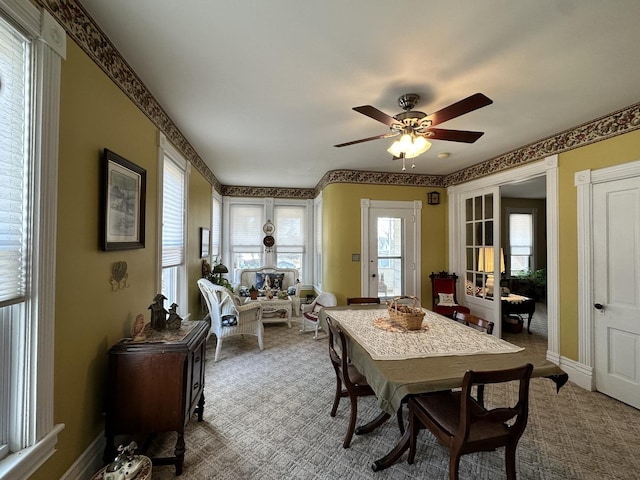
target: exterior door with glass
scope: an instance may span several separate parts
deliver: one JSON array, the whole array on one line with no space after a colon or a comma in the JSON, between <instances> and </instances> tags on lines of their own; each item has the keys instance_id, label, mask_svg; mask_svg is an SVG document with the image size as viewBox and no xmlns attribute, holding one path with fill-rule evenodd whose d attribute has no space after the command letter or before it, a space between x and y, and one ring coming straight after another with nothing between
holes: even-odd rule
<instances>
[{"instance_id":1,"label":"exterior door with glass","mask_svg":"<svg viewBox=\"0 0 640 480\"><path fill-rule=\"evenodd\" d=\"M367 237L363 236L363 242L367 242L362 251L368 253L363 256L363 295L389 299L399 295L419 296L420 287L419 280L419 230L417 226L419 219L416 213L416 202L371 202L371 206L368 210L366 227Z\"/></svg>"}]
</instances>

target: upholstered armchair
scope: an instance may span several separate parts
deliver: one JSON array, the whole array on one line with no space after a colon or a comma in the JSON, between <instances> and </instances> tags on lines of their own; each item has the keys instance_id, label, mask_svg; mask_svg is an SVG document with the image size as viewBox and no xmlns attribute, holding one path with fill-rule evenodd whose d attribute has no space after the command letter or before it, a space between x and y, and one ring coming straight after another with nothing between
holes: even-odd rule
<instances>
[{"instance_id":1,"label":"upholstered armchair","mask_svg":"<svg viewBox=\"0 0 640 480\"><path fill-rule=\"evenodd\" d=\"M334 294L329 292L325 292L318 295L311 304L302 305L302 332L306 332L308 326L315 331L313 339L318 339L318 333L320 328L318 316L322 308L327 307L332 307L337 305L337 300Z\"/></svg>"},{"instance_id":2,"label":"upholstered armchair","mask_svg":"<svg viewBox=\"0 0 640 480\"><path fill-rule=\"evenodd\" d=\"M223 338L235 335L254 335L258 337L259 350L263 350L263 339L262 306L258 303L253 303L246 305L241 305L238 298L226 288L215 284L203 278L198 280L198 285L207 305L209 313L205 319L209 318L211 333L215 334L217 341L214 362L218 360Z\"/></svg>"},{"instance_id":3,"label":"upholstered armchair","mask_svg":"<svg viewBox=\"0 0 640 480\"><path fill-rule=\"evenodd\" d=\"M465 306L459 305L457 300L456 285L458 277L455 273L448 274L445 270L436 274L432 272L430 276L432 287L432 297L433 305L432 310L437 313L450 318L453 318L455 312L470 313L470 309Z\"/></svg>"}]
</instances>

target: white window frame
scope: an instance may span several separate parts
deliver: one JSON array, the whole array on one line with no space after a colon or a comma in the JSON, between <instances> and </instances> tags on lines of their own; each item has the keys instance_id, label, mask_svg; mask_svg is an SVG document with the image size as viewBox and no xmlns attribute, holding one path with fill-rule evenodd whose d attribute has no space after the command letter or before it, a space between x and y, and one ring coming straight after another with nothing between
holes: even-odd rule
<instances>
[{"instance_id":1,"label":"white window frame","mask_svg":"<svg viewBox=\"0 0 640 480\"><path fill-rule=\"evenodd\" d=\"M189 257L187 237L188 217L189 179L191 169L191 165L173 145L168 141L163 133L159 132L159 168L158 181L159 185L158 190L158 212L159 220L158 225L162 226L163 214L163 191L164 165L165 159L172 161L175 165L183 171L184 175L184 203L183 208L184 214L183 237L184 255L182 263L177 268L178 275L177 282L178 286L177 291L177 302L181 316L186 319L189 317L187 296L187 259ZM158 269L158 291L162 291L162 228L160 228L158 238L159 242L158 247L159 256Z\"/></svg>"},{"instance_id":2,"label":"white window frame","mask_svg":"<svg viewBox=\"0 0 640 480\"><path fill-rule=\"evenodd\" d=\"M313 241L312 263L313 267L313 272L312 283L318 291L322 291L322 282L323 268L322 264L323 260L323 243L322 239L323 231L322 213L323 209L322 204L322 192L314 199L313 208L313 231L310 237Z\"/></svg>"},{"instance_id":3,"label":"white window frame","mask_svg":"<svg viewBox=\"0 0 640 480\"><path fill-rule=\"evenodd\" d=\"M66 55L66 33L47 11L38 8L26 0L0 0L0 15L17 25L32 41L31 69L32 73L30 101L31 105L30 180L31 199L30 226L30 269L28 273L25 328L9 339L14 347L19 343L21 349L16 357L19 363L15 370L20 372L19 380L10 387L10 398L20 400L18 406L14 400L10 415L12 420L9 431L10 453L0 460L0 478L28 478L54 453L58 435L65 425L54 425L54 398L55 280L57 198L60 82L61 61ZM8 421L7 412L0 412L2 423ZM6 388L6 382L2 381L0 388ZM3 335L0 343L8 339Z\"/></svg>"},{"instance_id":4,"label":"white window frame","mask_svg":"<svg viewBox=\"0 0 640 480\"><path fill-rule=\"evenodd\" d=\"M210 257L206 260L210 262L212 258L220 258L222 254L222 234L223 224L222 219L223 215L222 211L222 196L212 188L212 194L211 241Z\"/></svg>"},{"instance_id":5,"label":"white window frame","mask_svg":"<svg viewBox=\"0 0 640 480\"><path fill-rule=\"evenodd\" d=\"M313 249L309 247L313 239L313 217L314 209L312 200L282 199L250 197L235 197L223 196L223 223L222 236L223 248L222 263L229 267L231 274L230 278L237 282L237 272L231 272L233 265L232 259L234 247L230 241L231 206L236 204L253 205L258 205L263 207L264 214L262 220L263 225L268 220L274 221L274 207L283 205L300 206L306 206L306 214L305 251L303 257L303 278L300 278L301 283L310 282L312 278L313 254ZM266 252L264 246L260 246L262 254L262 266L271 266L275 265L276 259L275 249L278 249L276 244L274 251Z\"/></svg>"},{"instance_id":6,"label":"white window frame","mask_svg":"<svg viewBox=\"0 0 640 480\"><path fill-rule=\"evenodd\" d=\"M506 227L507 237L506 235L507 243L507 253L509 260L509 276L512 276L511 254L511 241L510 236L511 218L511 214L522 214L531 215L532 227L531 250L529 270L531 272L536 271L536 239L537 233L536 229L537 215L537 208L528 208L524 207L520 208L514 207L508 207L506 210Z\"/></svg>"}]
</instances>

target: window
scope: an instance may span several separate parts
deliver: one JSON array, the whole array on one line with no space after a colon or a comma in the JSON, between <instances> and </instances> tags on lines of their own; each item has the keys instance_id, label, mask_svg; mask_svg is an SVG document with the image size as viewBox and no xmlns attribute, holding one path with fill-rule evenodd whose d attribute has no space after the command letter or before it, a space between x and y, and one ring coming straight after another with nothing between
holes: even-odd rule
<instances>
[{"instance_id":1,"label":"window","mask_svg":"<svg viewBox=\"0 0 640 480\"><path fill-rule=\"evenodd\" d=\"M186 242L185 238L186 224L186 206L189 165L164 139L160 144L164 144L163 152L164 156L162 168L163 173L162 202L162 252L161 257L162 273L161 277L162 281L161 289L162 293L167 299L167 305L175 304L186 306Z\"/></svg>"},{"instance_id":2,"label":"window","mask_svg":"<svg viewBox=\"0 0 640 480\"><path fill-rule=\"evenodd\" d=\"M257 268L263 266L263 248L262 239L264 235L262 229L264 222L263 218L264 214L264 205L234 203L230 206L229 221L229 235L230 251L232 258L232 267L234 278L236 270L247 268Z\"/></svg>"},{"instance_id":3,"label":"window","mask_svg":"<svg viewBox=\"0 0 640 480\"><path fill-rule=\"evenodd\" d=\"M219 196L215 192L212 201L212 218L211 235L212 245L211 256L215 259L219 259L221 255L222 214L222 202Z\"/></svg>"},{"instance_id":4,"label":"window","mask_svg":"<svg viewBox=\"0 0 640 480\"><path fill-rule=\"evenodd\" d=\"M534 212L509 212L508 217L509 244L510 260L510 275L513 276L521 275L534 269L534 257L533 253L534 239Z\"/></svg>"},{"instance_id":5,"label":"window","mask_svg":"<svg viewBox=\"0 0 640 480\"><path fill-rule=\"evenodd\" d=\"M307 210L305 206L291 205L276 205L274 209L276 266L282 268L295 268L298 272L301 279L304 274L303 270L307 225Z\"/></svg>"},{"instance_id":6,"label":"window","mask_svg":"<svg viewBox=\"0 0 640 480\"><path fill-rule=\"evenodd\" d=\"M0 351L0 478L27 478L54 452L57 436L64 426L53 424L53 393L55 258L55 221L57 206L57 156L60 74L60 59L65 53L66 37L64 31L47 12L42 13L27 0L0 0L0 205ZM47 29L41 28L40 21L47 22Z\"/></svg>"},{"instance_id":7,"label":"window","mask_svg":"<svg viewBox=\"0 0 640 480\"><path fill-rule=\"evenodd\" d=\"M313 256L314 260L313 273L313 282L320 290L322 285L322 195L319 195L314 202L314 222L315 226L314 231L314 249Z\"/></svg>"}]
</instances>

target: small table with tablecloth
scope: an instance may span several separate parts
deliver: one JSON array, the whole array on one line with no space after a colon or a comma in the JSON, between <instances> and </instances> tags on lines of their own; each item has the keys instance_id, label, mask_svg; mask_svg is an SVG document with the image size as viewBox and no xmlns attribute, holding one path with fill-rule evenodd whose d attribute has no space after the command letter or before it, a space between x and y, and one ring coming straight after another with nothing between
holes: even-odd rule
<instances>
[{"instance_id":1,"label":"small table with tablecloth","mask_svg":"<svg viewBox=\"0 0 640 480\"><path fill-rule=\"evenodd\" d=\"M532 333L530 329L531 322L535 309L535 299L515 294L510 294L501 296L502 310L502 314L503 318L507 318L512 315L516 315L519 316L524 314L528 315L527 330L530 335Z\"/></svg>"}]
</instances>

